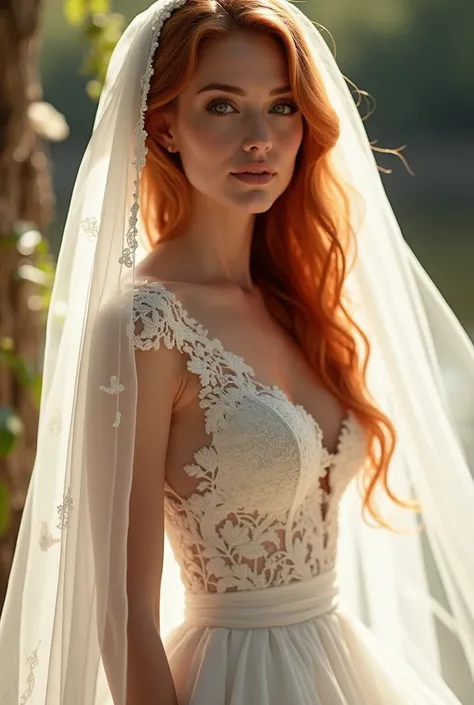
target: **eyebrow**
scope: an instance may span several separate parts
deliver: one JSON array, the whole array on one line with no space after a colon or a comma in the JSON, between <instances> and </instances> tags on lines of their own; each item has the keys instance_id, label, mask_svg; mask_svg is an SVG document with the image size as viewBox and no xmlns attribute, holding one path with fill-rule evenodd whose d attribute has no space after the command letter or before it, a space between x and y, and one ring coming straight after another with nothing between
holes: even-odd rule
<instances>
[{"instance_id":1,"label":"eyebrow","mask_svg":"<svg viewBox=\"0 0 474 705\"><path fill-rule=\"evenodd\" d=\"M197 93L198 94L208 91L218 90L226 92L235 94L241 96L245 96L246 92L242 89L238 87L226 84L218 83L210 83L198 90ZM269 93L270 96L285 94L291 92L291 86L287 85L271 90Z\"/></svg>"}]
</instances>

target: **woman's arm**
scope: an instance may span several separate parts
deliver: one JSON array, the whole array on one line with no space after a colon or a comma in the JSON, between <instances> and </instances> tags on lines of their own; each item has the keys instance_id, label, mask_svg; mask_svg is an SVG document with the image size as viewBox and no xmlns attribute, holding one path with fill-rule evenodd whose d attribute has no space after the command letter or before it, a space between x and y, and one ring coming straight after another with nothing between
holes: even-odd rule
<instances>
[{"instance_id":1,"label":"woman's arm","mask_svg":"<svg viewBox=\"0 0 474 705\"><path fill-rule=\"evenodd\" d=\"M101 316L94 333L89 377L86 445L87 449L87 479L97 592L97 631L103 664L114 703L130 705L178 705L170 670L159 632L159 606L164 547L164 485L166 457L173 405L178 394L186 367L182 354L175 348L170 350L163 344L156 350L135 350L136 373L138 390L136 401L134 387L135 371L127 368L121 378L117 366L117 317L113 309ZM121 420L117 431L113 424L117 408L117 395L101 392L112 374L119 375L122 386L120 393ZM125 675L127 679L126 696L124 691ZM124 671L126 657L128 662L126 675ZM127 652L123 647L127 638Z\"/></svg>"},{"instance_id":2,"label":"woman's arm","mask_svg":"<svg viewBox=\"0 0 474 705\"><path fill-rule=\"evenodd\" d=\"M163 345L158 351L136 351L138 394L135 450L129 521L127 586L129 613L128 630L128 674L127 705L178 705L170 670L159 633L160 584L162 575L164 544L164 487L166 454L173 403L178 393L182 369L182 355L175 349L169 350Z\"/></svg>"}]
</instances>

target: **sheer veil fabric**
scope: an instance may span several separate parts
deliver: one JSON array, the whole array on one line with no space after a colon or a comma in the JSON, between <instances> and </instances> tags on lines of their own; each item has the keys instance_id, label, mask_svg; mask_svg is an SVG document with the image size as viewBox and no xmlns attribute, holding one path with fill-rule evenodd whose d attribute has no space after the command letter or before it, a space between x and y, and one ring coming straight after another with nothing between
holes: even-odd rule
<instances>
[{"instance_id":1,"label":"sheer veil fabric","mask_svg":"<svg viewBox=\"0 0 474 705\"><path fill-rule=\"evenodd\" d=\"M130 327L132 316L134 270L140 232L138 208L139 176L146 159L144 117L154 55L164 21L187 0L159 0L132 21L113 53L90 140L79 169L63 237L47 330L44 382L37 451L0 627L0 704L111 705L110 681L115 705L126 705L127 604L126 595L126 546L136 418L137 381ZM414 494L421 502L424 531L400 535L367 527L362 521L360 500L353 485L345 495L338 571L346 604L363 618L396 658L410 659L428 686L443 670L438 648L446 630L474 678L474 485L469 468L474 467L474 349L465 332L403 239L382 186L367 136L347 85L320 33L296 6L282 0L303 28L330 98L340 115L342 134L332 156L343 178L365 205L363 214L353 202L358 254L347 282L357 319L367 333L373 350L368 383L375 400L394 422L400 441L390 469L392 485L404 495ZM167 552L163 582L162 615L177 614L176 590L182 591L175 562ZM403 512L403 528L416 528L418 519ZM101 658L105 644L111 657L106 665ZM396 524L402 518L393 513L385 515Z\"/></svg>"}]
</instances>

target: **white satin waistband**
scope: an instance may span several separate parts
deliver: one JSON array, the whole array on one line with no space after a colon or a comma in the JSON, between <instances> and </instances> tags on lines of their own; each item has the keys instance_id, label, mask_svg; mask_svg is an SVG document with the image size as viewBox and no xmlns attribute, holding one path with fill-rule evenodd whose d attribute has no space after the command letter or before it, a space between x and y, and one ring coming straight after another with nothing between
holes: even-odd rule
<instances>
[{"instance_id":1,"label":"white satin waistband","mask_svg":"<svg viewBox=\"0 0 474 705\"><path fill-rule=\"evenodd\" d=\"M300 623L336 610L339 600L339 589L335 569L308 580L292 583L288 585L247 591L216 593L185 593L185 623L197 626L234 628L239 629L279 627Z\"/></svg>"}]
</instances>

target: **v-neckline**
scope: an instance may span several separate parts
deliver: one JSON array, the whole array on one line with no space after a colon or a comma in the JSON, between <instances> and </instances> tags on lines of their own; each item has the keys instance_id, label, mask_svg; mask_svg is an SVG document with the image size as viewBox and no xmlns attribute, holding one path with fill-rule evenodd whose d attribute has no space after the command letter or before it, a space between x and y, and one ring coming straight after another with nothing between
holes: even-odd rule
<instances>
[{"instance_id":1,"label":"v-neckline","mask_svg":"<svg viewBox=\"0 0 474 705\"><path fill-rule=\"evenodd\" d=\"M142 284L150 285L159 289L170 299L179 312L180 317L185 325L200 336L211 349L217 349L230 361L234 360L244 366L254 386L262 392L272 396L276 395L287 403L290 407L304 415L312 424L319 435L321 447L328 459L333 461L337 460L342 453L346 432L356 420L354 412L350 409L343 419L337 438L335 452L330 451L325 447L324 434L320 424L311 412L302 405L292 401L286 392L278 384L271 385L260 382L256 377L253 367L247 363L244 357L229 350L224 346L220 338L210 335L208 329L199 321L188 313L187 309L173 291L167 287L162 282L146 277L140 277L134 281L134 287L138 287Z\"/></svg>"}]
</instances>

